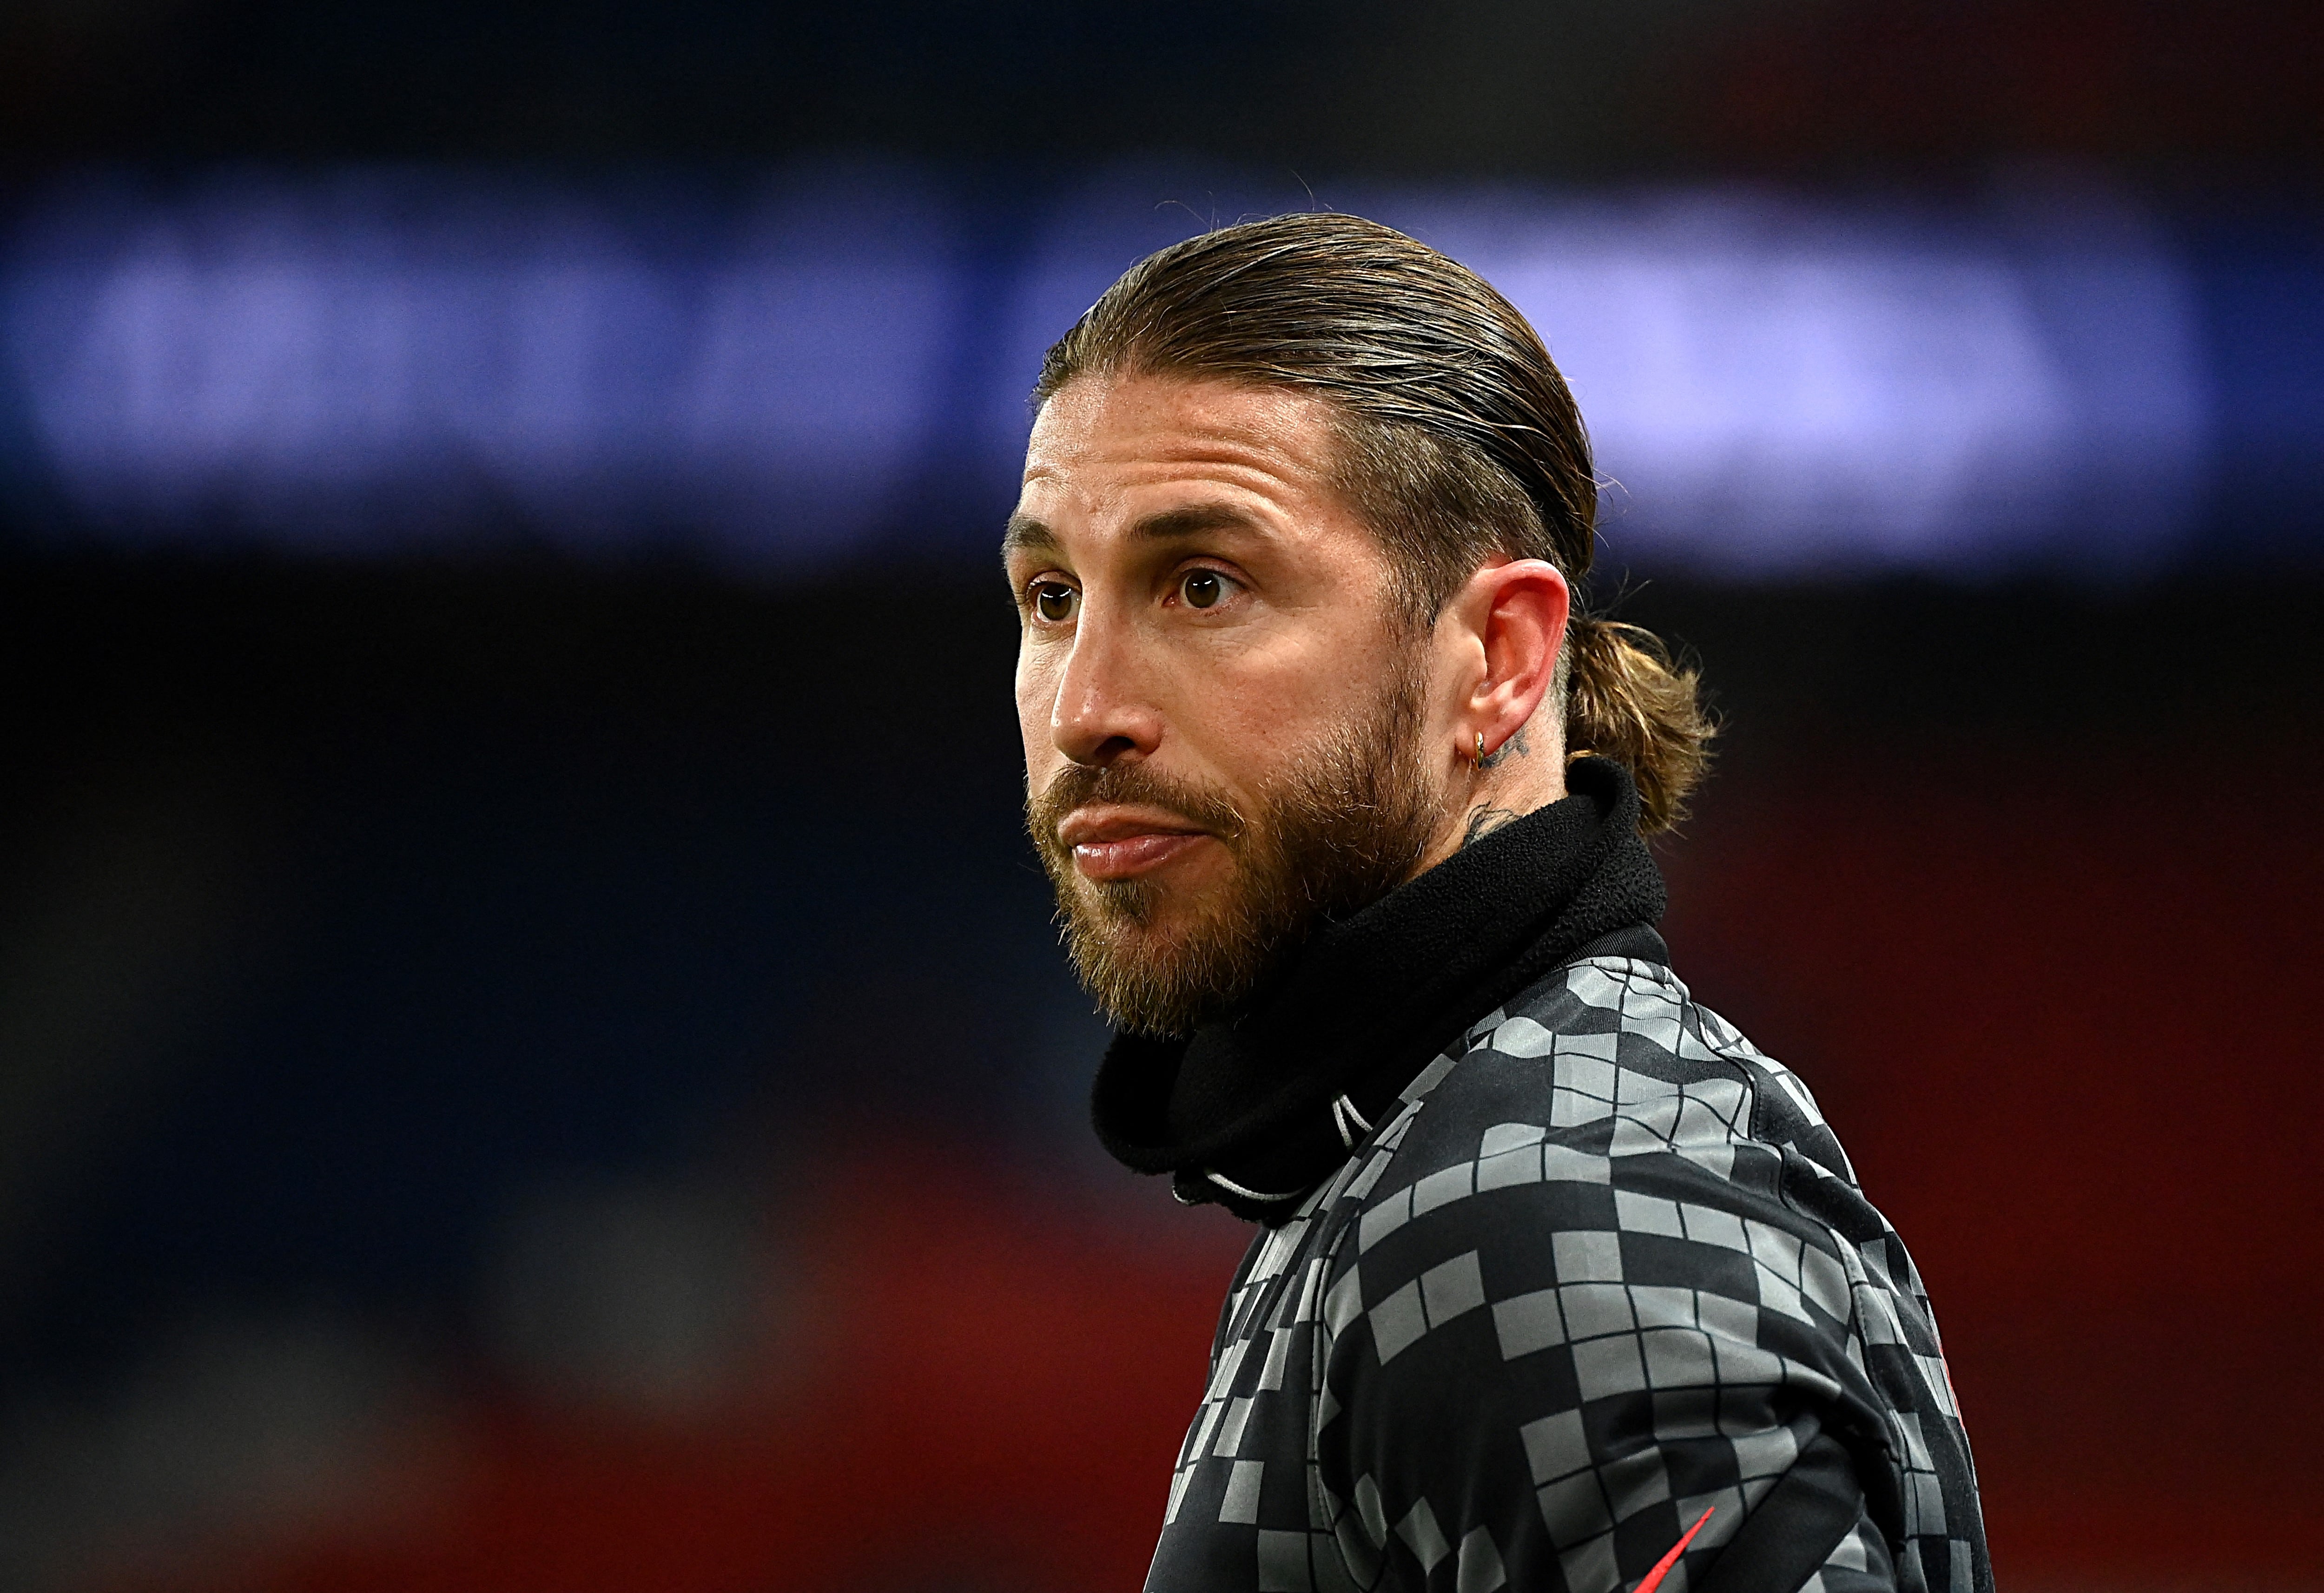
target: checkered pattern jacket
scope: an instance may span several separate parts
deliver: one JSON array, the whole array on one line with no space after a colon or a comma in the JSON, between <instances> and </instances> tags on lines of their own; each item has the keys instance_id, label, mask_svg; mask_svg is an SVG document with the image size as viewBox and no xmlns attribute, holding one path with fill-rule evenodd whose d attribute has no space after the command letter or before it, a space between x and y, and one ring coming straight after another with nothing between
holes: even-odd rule
<instances>
[{"instance_id":1,"label":"checkered pattern jacket","mask_svg":"<svg viewBox=\"0 0 2324 1593\"><path fill-rule=\"evenodd\" d=\"M1698 1520L1702 1525L1661 1577L1658 1593L1986 1593L1991 1586L1971 1463L1926 1296L1898 1236L1867 1200L1807 1089L1651 962L1601 955L1562 968L1478 1023L1406 1087L1400 1100L1289 1221L1264 1232L1237 1274L1215 1340L1208 1390L1179 1455L1148 1585L1157 1593L1395 1588L1435 1593L1608 1593L1638 1588Z\"/></svg>"}]
</instances>

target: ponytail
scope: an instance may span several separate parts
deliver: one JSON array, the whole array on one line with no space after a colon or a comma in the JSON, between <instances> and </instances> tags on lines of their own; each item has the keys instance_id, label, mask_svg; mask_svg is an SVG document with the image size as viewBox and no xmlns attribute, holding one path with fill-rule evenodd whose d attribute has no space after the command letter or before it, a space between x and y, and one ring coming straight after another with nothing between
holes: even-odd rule
<instances>
[{"instance_id":1,"label":"ponytail","mask_svg":"<svg viewBox=\"0 0 2324 1593\"><path fill-rule=\"evenodd\" d=\"M1630 772L1641 796L1639 829L1647 835L1670 829L1684 816L1687 797L1706 771L1717 727L1699 699L1700 671L1677 664L1658 637L1638 626L1575 615L1568 624L1569 656L1564 736L1570 757L1590 752L1621 764Z\"/></svg>"}]
</instances>

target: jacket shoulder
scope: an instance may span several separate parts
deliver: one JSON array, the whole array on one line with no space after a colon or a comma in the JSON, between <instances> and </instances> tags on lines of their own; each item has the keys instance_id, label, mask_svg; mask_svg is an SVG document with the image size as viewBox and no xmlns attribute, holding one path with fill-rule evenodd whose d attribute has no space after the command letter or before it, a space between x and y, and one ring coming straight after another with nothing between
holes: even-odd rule
<instances>
[{"instance_id":1,"label":"jacket shoulder","mask_svg":"<svg viewBox=\"0 0 2324 1593\"><path fill-rule=\"evenodd\" d=\"M1787 1192L1802 1183L1833 1184L1837 1208L1861 1206L1846 1163L1805 1086L1691 997L1660 964L1607 958L1572 965L1471 1027L1463 1045L1426 1071L1352 1173L1327 1216L1336 1282L1361 1261L1371 1278L1419 1273L1470 1254L1508 1291L1624 1278L1624 1251L1658 1257L1656 1284L1715 1291L1780 1310L1825 1346L1849 1333L1851 1233L1834 1232L1833 1212L1801 1211Z\"/></svg>"},{"instance_id":2,"label":"jacket shoulder","mask_svg":"<svg viewBox=\"0 0 2324 1593\"><path fill-rule=\"evenodd\" d=\"M1462 1042L1420 1075L1343 1193L1368 1203L1399 1183L1445 1175L1431 1191L1450 1190L1459 1164L1474 1161L1480 1188L1507 1187L1523 1165L1542 1165L1536 1180L1609 1183L1614 1162L1658 1152L1675 1156L1721 1182L1737 1179L1771 1193L1786 1148L1853 1186L1854 1175L1805 1084L1692 998L1674 974L1657 963L1609 958L1586 961L1560 970L1470 1027Z\"/></svg>"},{"instance_id":3,"label":"jacket shoulder","mask_svg":"<svg viewBox=\"0 0 2324 1593\"><path fill-rule=\"evenodd\" d=\"M1907 1555L1899 1585L1928 1586L1923 1559L1978 1564L1974 1483L1925 1302L1893 1230L1866 1200L1807 1086L1693 999L1668 970L1654 962L1597 958L1565 968L1477 1023L1412 1083L1403 1103L1313 1209L1326 1360L1320 1450L1325 1487L1418 1499L1472 1435L1508 1427L1508 1453L1479 1475L1527 1477L1543 1493L1539 1510L1511 1506L1491 1529L1504 1559L1556 1560L1572 1583L1586 1554L1613 1554L1631 1580L1687 1525L1668 1506L1724 1504L1688 1555L1705 1563L1761 1506L1763 1490L1812 1450L1854 1479L1852 1495ZM1570 1483L1576 1499L1552 1511L1549 1496Z\"/></svg>"}]
</instances>

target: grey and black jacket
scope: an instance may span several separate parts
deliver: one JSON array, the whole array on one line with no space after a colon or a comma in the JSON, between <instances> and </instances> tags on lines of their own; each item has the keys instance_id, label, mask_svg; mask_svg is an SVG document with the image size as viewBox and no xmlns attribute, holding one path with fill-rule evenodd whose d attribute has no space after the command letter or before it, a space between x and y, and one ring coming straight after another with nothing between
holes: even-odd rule
<instances>
[{"instance_id":1,"label":"grey and black jacket","mask_svg":"<svg viewBox=\"0 0 2324 1593\"><path fill-rule=\"evenodd\" d=\"M1575 764L1569 798L1490 835L1353 918L1325 927L1249 1013L1174 1043L1118 1038L1099 1074L1096 1122L1117 1156L1264 1224L1222 1309L1207 1388L1176 1465L1148 1586L1154 1593L1362 1589L1618 1593L1661 1573L1658 1593L1853 1593L1872 1589L1984 1593L1992 1587L1969 1453L1927 1299L1900 1238L1867 1199L1806 1086L1688 994L1655 932L1662 885L1636 832L1636 792L1612 764Z\"/></svg>"}]
</instances>

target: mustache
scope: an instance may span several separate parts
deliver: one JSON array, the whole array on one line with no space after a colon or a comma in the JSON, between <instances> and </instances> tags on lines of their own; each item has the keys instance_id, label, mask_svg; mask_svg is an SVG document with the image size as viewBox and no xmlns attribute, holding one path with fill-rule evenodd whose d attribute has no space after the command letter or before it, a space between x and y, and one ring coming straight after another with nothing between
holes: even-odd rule
<instances>
[{"instance_id":1,"label":"mustache","mask_svg":"<svg viewBox=\"0 0 2324 1593\"><path fill-rule=\"evenodd\" d=\"M1036 841L1047 850L1062 850L1057 838L1058 827L1074 809L1097 804L1156 807L1231 843L1239 841L1249 826L1245 815L1228 797L1213 789L1151 770L1142 761L1102 767L1073 764L1061 770L1042 791L1028 798L1028 822Z\"/></svg>"}]
</instances>

